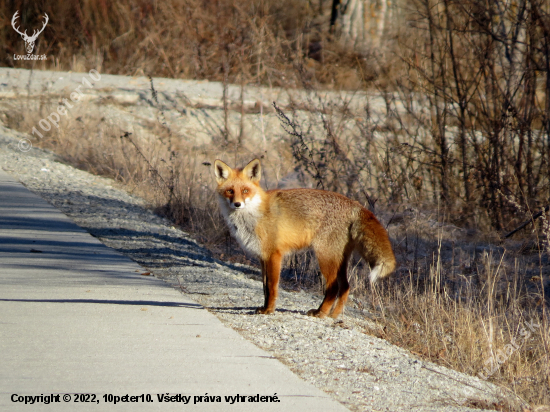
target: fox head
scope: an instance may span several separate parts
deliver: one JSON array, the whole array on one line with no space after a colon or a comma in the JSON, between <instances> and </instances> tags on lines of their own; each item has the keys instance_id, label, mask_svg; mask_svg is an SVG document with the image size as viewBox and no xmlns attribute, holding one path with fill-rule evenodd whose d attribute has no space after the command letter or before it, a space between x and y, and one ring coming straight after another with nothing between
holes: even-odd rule
<instances>
[{"instance_id":1,"label":"fox head","mask_svg":"<svg viewBox=\"0 0 550 412\"><path fill-rule=\"evenodd\" d=\"M222 204L232 210L246 209L258 204L261 199L262 190L259 183L261 178L261 167L259 159L254 159L242 169L237 168L233 169L220 160L216 160L214 166L216 179L218 184L217 190Z\"/></svg>"}]
</instances>

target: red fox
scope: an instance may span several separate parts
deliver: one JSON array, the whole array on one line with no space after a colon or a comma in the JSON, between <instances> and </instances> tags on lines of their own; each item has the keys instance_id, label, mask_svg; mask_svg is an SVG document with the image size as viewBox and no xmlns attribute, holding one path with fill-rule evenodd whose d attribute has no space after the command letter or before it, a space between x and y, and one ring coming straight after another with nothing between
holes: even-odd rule
<instances>
[{"instance_id":1,"label":"red fox","mask_svg":"<svg viewBox=\"0 0 550 412\"><path fill-rule=\"evenodd\" d=\"M286 253L311 246L317 257L320 269L326 281L325 297L319 308L310 310L307 314L323 318L329 316L336 318L343 310L349 294L349 285L347 277L347 263L354 249L371 265L370 279L371 283L392 273L395 268L396 262L387 232L372 213L355 201L336 193L322 190L306 189L271 190L265 191L260 187L261 169L260 160L254 159L242 169L233 169L220 160L216 160L214 165L220 209L233 235L244 250L260 260L264 287L264 306L255 311L261 314L270 314L275 311L282 259Z\"/></svg>"}]
</instances>

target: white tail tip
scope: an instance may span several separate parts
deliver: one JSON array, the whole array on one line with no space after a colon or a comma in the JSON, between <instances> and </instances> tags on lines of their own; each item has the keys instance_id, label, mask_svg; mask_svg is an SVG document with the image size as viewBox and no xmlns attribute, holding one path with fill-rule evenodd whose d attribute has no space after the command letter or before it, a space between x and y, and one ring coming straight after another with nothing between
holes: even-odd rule
<instances>
[{"instance_id":1,"label":"white tail tip","mask_svg":"<svg viewBox=\"0 0 550 412\"><path fill-rule=\"evenodd\" d=\"M381 267L380 263L379 265L377 265L373 268L372 269L369 275L369 279L371 284L373 284L377 282L380 277Z\"/></svg>"},{"instance_id":2,"label":"white tail tip","mask_svg":"<svg viewBox=\"0 0 550 412\"><path fill-rule=\"evenodd\" d=\"M369 275L369 279L371 284L375 284L378 280L387 276L393 269L390 270L390 267L384 263L379 263L373 267Z\"/></svg>"}]
</instances>

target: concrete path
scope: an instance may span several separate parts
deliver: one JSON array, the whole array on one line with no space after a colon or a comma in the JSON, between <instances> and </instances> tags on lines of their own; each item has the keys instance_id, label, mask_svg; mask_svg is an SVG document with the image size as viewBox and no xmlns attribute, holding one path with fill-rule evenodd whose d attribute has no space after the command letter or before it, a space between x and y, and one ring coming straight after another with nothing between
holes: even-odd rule
<instances>
[{"instance_id":1,"label":"concrete path","mask_svg":"<svg viewBox=\"0 0 550 412\"><path fill-rule=\"evenodd\" d=\"M201 306L154 277L142 275L146 270L122 255L106 247L53 207L0 170L0 411L108 411L146 410L251 411L347 411L344 407L327 395L297 377L278 361L224 326ZM175 402L159 402L158 395L168 393ZM125 395L135 403L122 402ZM195 402L200 395L203 402Z\"/></svg>"}]
</instances>

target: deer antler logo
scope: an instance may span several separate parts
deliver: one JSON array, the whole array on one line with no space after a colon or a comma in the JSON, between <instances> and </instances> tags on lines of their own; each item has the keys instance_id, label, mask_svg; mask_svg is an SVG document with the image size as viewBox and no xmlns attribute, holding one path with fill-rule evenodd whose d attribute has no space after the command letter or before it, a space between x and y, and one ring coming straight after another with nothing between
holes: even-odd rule
<instances>
[{"instance_id":1,"label":"deer antler logo","mask_svg":"<svg viewBox=\"0 0 550 412\"><path fill-rule=\"evenodd\" d=\"M34 48L36 40L38 36L45 28L49 20L48 16L45 12L45 20L42 29L38 31L34 30L33 36L28 36L25 29L24 33L20 31L18 27L16 27L16 19L17 21L19 11L15 11L17 12L13 15L12 22L12 26L17 33L21 35L21 36L25 42L26 46L25 46L28 54L31 54Z\"/></svg>"}]
</instances>

